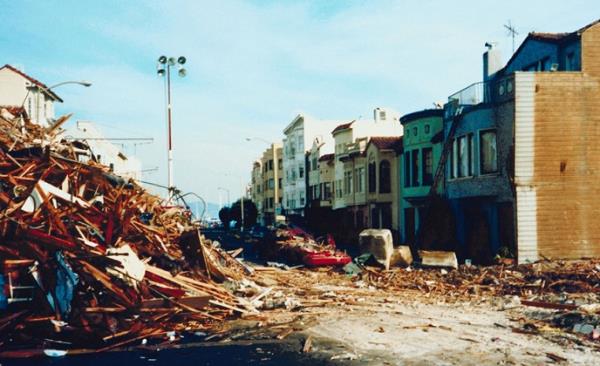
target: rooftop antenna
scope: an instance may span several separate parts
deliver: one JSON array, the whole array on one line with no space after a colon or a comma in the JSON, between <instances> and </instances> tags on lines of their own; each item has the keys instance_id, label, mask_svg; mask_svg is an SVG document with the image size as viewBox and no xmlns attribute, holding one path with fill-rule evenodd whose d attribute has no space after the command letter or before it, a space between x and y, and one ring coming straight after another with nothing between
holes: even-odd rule
<instances>
[{"instance_id":1,"label":"rooftop antenna","mask_svg":"<svg viewBox=\"0 0 600 366\"><path fill-rule=\"evenodd\" d=\"M512 25L511 20L508 20L507 24L504 25L507 31L507 35L511 36L512 38L512 51L514 54L515 50L515 37L519 34L514 26Z\"/></svg>"}]
</instances>

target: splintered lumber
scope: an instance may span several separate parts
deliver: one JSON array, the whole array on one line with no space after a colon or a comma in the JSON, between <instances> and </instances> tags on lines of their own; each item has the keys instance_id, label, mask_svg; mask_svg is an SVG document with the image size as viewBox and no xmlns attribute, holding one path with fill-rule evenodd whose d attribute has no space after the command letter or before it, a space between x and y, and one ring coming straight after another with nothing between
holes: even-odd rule
<instances>
[{"instance_id":1,"label":"splintered lumber","mask_svg":"<svg viewBox=\"0 0 600 366\"><path fill-rule=\"evenodd\" d=\"M0 232L3 239L0 243L0 273L6 276L19 304L28 308L27 312L16 312L18 307L9 305L5 316L0 321L0 354L13 357L37 355L41 352L26 350L50 340L62 344L73 353L100 352L117 348L143 338L162 336L167 332L189 328L207 329L246 311L247 300L238 298L222 283L246 280L247 269L230 255L203 238L186 207L172 205L146 191L138 182L115 175L108 166L100 164L91 148L84 141L68 141L63 139L61 127L71 115L60 117L48 128L30 122L23 108L0 108Z\"/></svg>"}]
</instances>

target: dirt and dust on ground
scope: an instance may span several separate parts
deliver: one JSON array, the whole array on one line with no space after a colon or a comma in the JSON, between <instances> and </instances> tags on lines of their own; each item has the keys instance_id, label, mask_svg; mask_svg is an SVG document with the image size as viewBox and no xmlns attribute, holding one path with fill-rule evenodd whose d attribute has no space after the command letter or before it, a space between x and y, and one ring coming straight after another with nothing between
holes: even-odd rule
<instances>
[{"instance_id":1,"label":"dirt and dust on ground","mask_svg":"<svg viewBox=\"0 0 600 366\"><path fill-rule=\"evenodd\" d=\"M286 293L292 306L242 318L246 326L222 331L222 340L235 339L260 335L282 340L289 336L298 338L294 346L298 352L315 353L335 364L414 365L479 365L484 364L517 365L559 364L588 365L600 364L598 333L600 302L598 294L600 267L595 261L550 261L537 264L482 267L460 266L457 270L435 269L395 268L387 271L374 267L365 267L360 275L348 276L338 269L286 269L258 266L259 283L268 288Z\"/></svg>"}]
</instances>

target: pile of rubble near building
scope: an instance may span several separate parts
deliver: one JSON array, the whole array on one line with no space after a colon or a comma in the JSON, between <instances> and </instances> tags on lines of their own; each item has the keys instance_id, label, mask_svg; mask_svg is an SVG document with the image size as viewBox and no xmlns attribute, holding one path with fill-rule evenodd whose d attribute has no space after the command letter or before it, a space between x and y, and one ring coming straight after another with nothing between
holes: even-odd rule
<instances>
[{"instance_id":1,"label":"pile of rubble near building","mask_svg":"<svg viewBox=\"0 0 600 366\"><path fill-rule=\"evenodd\" d=\"M203 238L184 207L166 206L163 200L147 192L134 181L127 181L111 173L109 168L96 162L93 154L84 143L60 140L60 127L69 117L62 117L46 128L30 122L23 111L2 109L0 113L0 233L0 294L4 293L0 300L0 357L32 356L52 349L101 351L155 338L178 337L179 332L206 330L237 314L256 311L253 304L226 288L223 283L240 283L251 269Z\"/></svg>"}]
</instances>

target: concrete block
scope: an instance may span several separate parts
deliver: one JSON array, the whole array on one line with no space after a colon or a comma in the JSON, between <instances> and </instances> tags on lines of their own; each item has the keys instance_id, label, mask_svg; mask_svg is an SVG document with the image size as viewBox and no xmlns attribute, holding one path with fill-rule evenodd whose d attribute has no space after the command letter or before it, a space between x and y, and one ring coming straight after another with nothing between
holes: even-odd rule
<instances>
[{"instance_id":1,"label":"concrete block","mask_svg":"<svg viewBox=\"0 0 600 366\"><path fill-rule=\"evenodd\" d=\"M422 250L418 252L422 260L422 265L426 266L437 267L445 267L458 268L458 263L457 258L455 252L437 251L426 251Z\"/></svg>"},{"instance_id":2,"label":"concrete block","mask_svg":"<svg viewBox=\"0 0 600 366\"><path fill-rule=\"evenodd\" d=\"M362 253L371 253L376 260L388 270L389 269L392 256L394 250L393 245L393 240L391 231L387 229L365 229L359 235L359 246Z\"/></svg>"},{"instance_id":3,"label":"concrete block","mask_svg":"<svg viewBox=\"0 0 600 366\"><path fill-rule=\"evenodd\" d=\"M412 264L413 260L412 254L409 246L399 246L394 248L391 258L390 265L393 266L398 266L407 267Z\"/></svg>"}]
</instances>

